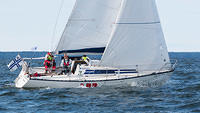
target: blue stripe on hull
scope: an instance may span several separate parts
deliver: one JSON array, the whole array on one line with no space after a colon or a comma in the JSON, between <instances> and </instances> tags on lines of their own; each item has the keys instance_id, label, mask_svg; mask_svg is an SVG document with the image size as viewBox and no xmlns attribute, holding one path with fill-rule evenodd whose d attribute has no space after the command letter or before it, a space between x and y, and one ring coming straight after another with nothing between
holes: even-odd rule
<instances>
[{"instance_id":1,"label":"blue stripe on hull","mask_svg":"<svg viewBox=\"0 0 200 113\"><path fill-rule=\"evenodd\" d=\"M86 70L84 74L112 74L119 73L117 71L119 70ZM132 73L136 73L138 72L134 69L122 69L124 70L120 70L119 74Z\"/></svg>"}]
</instances>

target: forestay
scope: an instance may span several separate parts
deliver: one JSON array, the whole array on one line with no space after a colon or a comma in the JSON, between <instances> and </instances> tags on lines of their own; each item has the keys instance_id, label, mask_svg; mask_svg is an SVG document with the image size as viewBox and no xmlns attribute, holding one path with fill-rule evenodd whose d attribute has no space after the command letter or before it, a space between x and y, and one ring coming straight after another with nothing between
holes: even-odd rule
<instances>
[{"instance_id":1,"label":"forestay","mask_svg":"<svg viewBox=\"0 0 200 113\"><path fill-rule=\"evenodd\" d=\"M63 52L72 53L80 53L84 54L89 53L103 53L106 45L110 36L113 28L113 24L116 20L116 16L118 15L121 3L122 0L77 0L75 6L69 19L65 29L56 49L56 52L63 53Z\"/></svg>"},{"instance_id":2,"label":"forestay","mask_svg":"<svg viewBox=\"0 0 200 113\"><path fill-rule=\"evenodd\" d=\"M101 60L101 66L121 68L138 68L142 70L146 70L157 71L159 70L168 63L170 63L167 49L163 34L161 27L160 20L157 11L155 0L124 0L120 14L116 24L116 27L113 32L111 38L110 42L108 44L104 54Z\"/></svg>"}]
</instances>

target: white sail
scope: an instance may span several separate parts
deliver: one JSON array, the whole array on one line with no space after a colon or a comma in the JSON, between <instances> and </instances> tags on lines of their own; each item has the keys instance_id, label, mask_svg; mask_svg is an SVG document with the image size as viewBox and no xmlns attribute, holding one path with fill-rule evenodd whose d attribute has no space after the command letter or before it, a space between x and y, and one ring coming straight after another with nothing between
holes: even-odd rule
<instances>
[{"instance_id":1,"label":"white sail","mask_svg":"<svg viewBox=\"0 0 200 113\"><path fill-rule=\"evenodd\" d=\"M88 52L95 53L103 53L105 48L107 44L113 28L113 24L116 20L116 16L118 15L121 3L122 0L77 0L74 8L65 29L63 34L56 49L56 52L63 53L61 52L76 53Z\"/></svg>"},{"instance_id":2,"label":"white sail","mask_svg":"<svg viewBox=\"0 0 200 113\"><path fill-rule=\"evenodd\" d=\"M116 27L112 34L111 39L109 42L104 54L101 60L101 66L121 68L139 68L142 70L158 70L162 68L165 64L170 62L166 45L161 27L160 21L157 10L155 0L124 0L120 14L116 24Z\"/></svg>"}]
</instances>

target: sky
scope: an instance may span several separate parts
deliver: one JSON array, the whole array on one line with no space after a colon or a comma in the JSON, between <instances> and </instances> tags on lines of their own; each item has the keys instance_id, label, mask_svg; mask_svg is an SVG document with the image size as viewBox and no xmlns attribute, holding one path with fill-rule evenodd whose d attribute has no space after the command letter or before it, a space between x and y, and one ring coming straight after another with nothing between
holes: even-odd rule
<instances>
[{"instance_id":1,"label":"sky","mask_svg":"<svg viewBox=\"0 0 200 113\"><path fill-rule=\"evenodd\" d=\"M63 31L71 12L75 2L75 0L21 0L0 0L0 51L30 51L33 47L37 46L39 51L45 51L52 50L56 45L58 41L61 36ZM168 48L169 52L200 52L200 0L156 0L158 9L165 38ZM57 27L55 31L54 28L54 27L57 21ZM59 17L58 14L60 7L61 10Z\"/></svg>"}]
</instances>

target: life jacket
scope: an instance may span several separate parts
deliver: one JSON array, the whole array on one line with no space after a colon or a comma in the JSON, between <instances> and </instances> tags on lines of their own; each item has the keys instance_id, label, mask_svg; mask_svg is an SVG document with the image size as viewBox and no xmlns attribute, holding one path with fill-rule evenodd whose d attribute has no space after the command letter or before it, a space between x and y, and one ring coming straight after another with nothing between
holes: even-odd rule
<instances>
[{"instance_id":1,"label":"life jacket","mask_svg":"<svg viewBox=\"0 0 200 113\"><path fill-rule=\"evenodd\" d=\"M50 64L53 60L54 62L53 55L52 57L50 53L48 53L45 57L44 65L46 65L46 63Z\"/></svg>"},{"instance_id":2,"label":"life jacket","mask_svg":"<svg viewBox=\"0 0 200 113\"><path fill-rule=\"evenodd\" d=\"M64 60L64 66L69 66L69 60L62 59ZM67 64L66 62L67 60Z\"/></svg>"},{"instance_id":3,"label":"life jacket","mask_svg":"<svg viewBox=\"0 0 200 113\"><path fill-rule=\"evenodd\" d=\"M83 60L86 61L88 60L88 57L82 57Z\"/></svg>"},{"instance_id":4,"label":"life jacket","mask_svg":"<svg viewBox=\"0 0 200 113\"><path fill-rule=\"evenodd\" d=\"M47 58L48 61L53 61L53 57L50 55L48 55Z\"/></svg>"}]
</instances>

